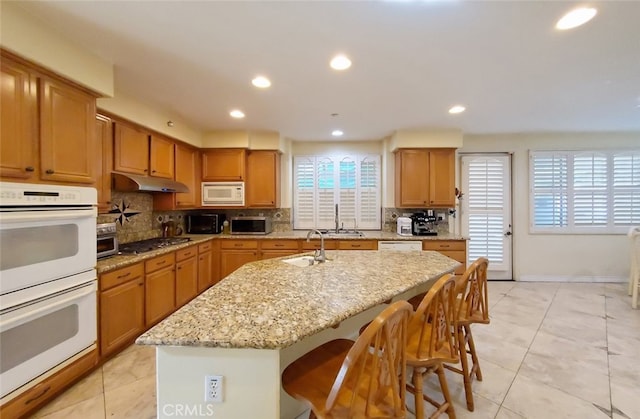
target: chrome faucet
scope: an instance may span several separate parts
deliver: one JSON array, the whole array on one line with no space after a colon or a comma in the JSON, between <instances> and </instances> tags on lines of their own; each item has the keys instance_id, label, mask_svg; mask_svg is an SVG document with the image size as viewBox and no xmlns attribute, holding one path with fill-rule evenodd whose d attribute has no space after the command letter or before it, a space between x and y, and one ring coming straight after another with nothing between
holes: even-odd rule
<instances>
[{"instance_id":1,"label":"chrome faucet","mask_svg":"<svg viewBox=\"0 0 640 419\"><path fill-rule=\"evenodd\" d=\"M314 253L314 261L317 261L318 263L322 263L326 261L326 258L324 244L324 238L323 233L316 229L312 230L310 230L307 235L306 241L309 242L312 235L317 234L320 236L321 242L321 246L320 250L316 249Z\"/></svg>"},{"instance_id":2,"label":"chrome faucet","mask_svg":"<svg viewBox=\"0 0 640 419\"><path fill-rule=\"evenodd\" d=\"M339 205L337 204L335 204L335 232L336 234L339 233L340 228L339 227Z\"/></svg>"}]
</instances>

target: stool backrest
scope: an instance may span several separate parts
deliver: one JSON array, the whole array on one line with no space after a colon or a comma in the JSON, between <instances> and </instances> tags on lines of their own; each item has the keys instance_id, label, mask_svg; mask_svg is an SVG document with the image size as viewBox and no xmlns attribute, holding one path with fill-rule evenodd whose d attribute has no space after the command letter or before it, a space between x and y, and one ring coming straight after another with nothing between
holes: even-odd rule
<instances>
[{"instance_id":1,"label":"stool backrest","mask_svg":"<svg viewBox=\"0 0 640 419\"><path fill-rule=\"evenodd\" d=\"M452 331L452 326L455 310L455 281L452 275L446 274L437 281L429 290L420 303L410 321L409 328L409 342L407 346L407 351L410 357L419 360L437 359L453 361L457 358L457 352Z\"/></svg>"},{"instance_id":2,"label":"stool backrest","mask_svg":"<svg viewBox=\"0 0 640 419\"><path fill-rule=\"evenodd\" d=\"M488 302L487 276L488 258L480 257L470 265L464 273L460 282L463 286L460 290L462 298L458 302L456 321L469 321L487 323L489 322Z\"/></svg>"},{"instance_id":3,"label":"stool backrest","mask_svg":"<svg viewBox=\"0 0 640 419\"><path fill-rule=\"evenodd\" d=\"M398 301L388 307L373 320L358 338L346 356L326 402L325 409L328 417L368 418L377 417L402 418L406 416L405 399L406 361L405 349L408 322L412 312L412 306L405 301Z\"/></svg>"}]
</instances>

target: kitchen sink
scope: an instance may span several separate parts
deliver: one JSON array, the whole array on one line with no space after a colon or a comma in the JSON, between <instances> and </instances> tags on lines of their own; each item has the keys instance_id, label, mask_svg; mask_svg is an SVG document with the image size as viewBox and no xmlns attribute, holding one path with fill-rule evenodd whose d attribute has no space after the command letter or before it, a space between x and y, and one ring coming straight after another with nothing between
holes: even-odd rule
<instances>
[{"instance_id":1,"label":"kitchen sink","mask_svg":"<svg viewBox=\"0 0 640 419\"><path fill-rule=\"evenodd\" d=\"M281 260L281 261L297 267L308 267L313 266L319 264L318 262L314 261L314 260L313 256L300 256L298 257ZM322 263L326 263L326 260L325 262Z\"/></svg>"},{"instance_id":2,"label":"kitchen sink","mask_svg":"<svg viewBox=\"0 0 640 419\"><path fill-rule=\"evenodd\" d=\"M364 233L357 230L340 229L336 232L335 230L321 229L320 232L324 235L331 238L344 237L364 237Z\"/></svg>"}]
</instances>

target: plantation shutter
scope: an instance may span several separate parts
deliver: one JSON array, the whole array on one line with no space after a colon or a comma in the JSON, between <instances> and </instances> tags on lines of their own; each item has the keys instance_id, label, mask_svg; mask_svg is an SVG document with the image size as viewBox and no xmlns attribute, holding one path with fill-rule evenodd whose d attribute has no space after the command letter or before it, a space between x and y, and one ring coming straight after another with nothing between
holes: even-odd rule
<instances>
[{"instance_id":1,"label":"plantation shutter","mask_svg":"<svg viewBox=\"0 0 640 419\"><path fill-rule=\"evenodd\" d=\"M530 156L531 179L533 184L532 191L533 205L532 223L534 227L543 229L549 227L566 227L568 223L568 156L563 154L538 152Z\"/></svg>"},{"instance_id":2,"label":"plantation shutter","mask_svg":"<svg viewBox=\"0 0 640 419\"><path fill-rule=\"evenodd\" d=\"M616 153L613 157L613 218L615 226L631 226L640 224L640 152L628 152L624 153Z\"/></svg>"},{"instance_id":3,"label":"plantation shutter","mask_svg":"<svg viewBox=\"0 0 640 419\"><path fill-rule=\"evenodd\" d=\"M294 225L307 229L314 228L316 224L315 217L316 186L315 157L310 157L303 156L294 158L294 186L293 203L295 210L293 214L294 218Z\"/></svg>"},{"instance_id":4,"label":"plantation shutter","mask_svg":"<svg viewBox=\"0 0 640 419\"><path fill-rule=\"evenodd\" d=\"M466 193L468 201L468 227L469 231L468 260L469 265L479 257L487 257L491 262L492 266L497 267L505 263L504 244L504 234L509 227L505 221L504 204L506 196L509 192L505 190L505 186L508 182L505 165L509 158L482 157L474 156L464 160L468 167L468 184Z\"/></svg>"},{"instance_id":5,"label":"plantation shutter","mask_svg":"<svg viewBox=\"0 0 640 419\"><path fill-rule=\"evenodd\" d=\"M336 183L334 178L335 176L335 161L330 157L317 158L317 189L318 193L316 203L317 208L316 213L317 215L315 228L332 228L335 224L335 187Z\"/></svg>"},{"instance_id":6,"label":"plantation shutter","mask_svg":"<svg viewBox=\"0 0 640 419\"><path fill-rule=\"evenodd\" d=\"M341 226L344 225L344 227L354 229L356 226L356 220L357 216L356 209L357 204L356 195L356 161L351 157L346 156L340 160L339 181L340 179L339 190L339 215Z\"/></svg>"},{"instance_id":7,"label":"plantation shutter","mask_svg":"<svg viewBox=\"0 0 640 419\"><path fill-rule=\"evenodd\" d=\"M380 156L366 156L360 159L360 182L358 194L359 196L359 208L360 212L358 228L369 229L379 229L381 225L381 181L380 160Z\"/></svg>"},{"instance_id":8,"label":"plantation shutter","mask_svg":"<svg viewBox=\"0 0 640 419\"><path fill-rule=\"evenodd\" d=\"M599 153L581 153L574 156L572 173L573 177L573 218L575 226L581 226L606 227L607 223L607 210L608 180L607 157Z\"/></svg>"}]
</instances>

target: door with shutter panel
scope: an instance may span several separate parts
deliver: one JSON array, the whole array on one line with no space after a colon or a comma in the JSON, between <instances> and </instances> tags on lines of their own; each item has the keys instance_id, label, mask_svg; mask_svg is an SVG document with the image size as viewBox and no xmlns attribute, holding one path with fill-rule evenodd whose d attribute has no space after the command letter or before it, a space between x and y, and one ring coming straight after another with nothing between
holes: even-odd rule
<instances>
[{"instance_id":1,"label":"door with shutter panel","mask_svg":"<svg viewBox=\"0 0 640 419\"><path fill-rule=\"evenodd\" d=\"M461 160L462 190L464 194L461 203L461 217L462 235L469 237L467 257L469 265L480 256L489 258L488 279L509 280L513 279L512 267L511 188L511 156L506 154L484 155L470 154L463 155Z\"/></svg>"}]
</instances>

